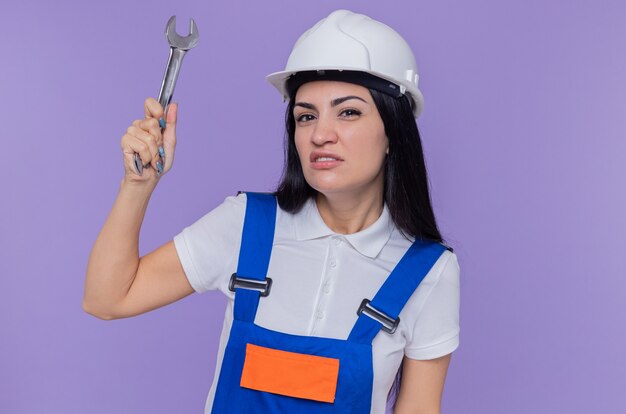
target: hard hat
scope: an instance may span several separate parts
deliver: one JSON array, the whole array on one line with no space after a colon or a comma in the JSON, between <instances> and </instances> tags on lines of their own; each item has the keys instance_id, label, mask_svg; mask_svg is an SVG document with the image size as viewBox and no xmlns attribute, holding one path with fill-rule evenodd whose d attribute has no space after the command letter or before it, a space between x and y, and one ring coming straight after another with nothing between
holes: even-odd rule
<instances>
[{"instance_id":1,"label":"hard hat","mask_svg":"<svg viewBox=\"0 0 626 414\"><path fill-rule=\"evenodd\" d=\"M304 72L324 74L330 71L339 71L349 73L362 72L386 81L387 88L391 90L395 88L396 95L407 94L412 104L414 116L417 118L423 110L423 97L418 87L418 73L414 55L406 41L395 31L388 26L365 15L352 12L348 10L336 10L302 34L295 44L289 57L284 71L276 72L265 77L281 94L285 100L289 97L287 82L292 75Z\"/></svg>"}]
</instances>

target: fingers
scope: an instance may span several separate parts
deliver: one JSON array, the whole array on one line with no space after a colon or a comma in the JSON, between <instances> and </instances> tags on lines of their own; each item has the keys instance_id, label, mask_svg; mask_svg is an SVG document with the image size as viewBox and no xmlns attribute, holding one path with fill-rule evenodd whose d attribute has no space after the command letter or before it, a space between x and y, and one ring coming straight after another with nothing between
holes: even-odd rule
<instances>
[{"instance_id":1,"label":"fingers","mask_svg":"<svg viewBox=\"0 0 626 414\"><path fill-rule=\"evenodd\" d=\"M157 121L153 120L142 120L138 122L134 122L127 130L122 139L122 148L125 154L134 155L134 153L138 153L143 163L144 167L151 166L155 171L162 170L162 165L159 167L161 163L158 150L162 140L159 129L154 130L152 126L146 128L147 121ZM155 132L157 135L155 138Z\"/></svg>"},{"instance_id":2,"label":"fingers","mask_svg":"<svg viewBox=\"0 0 626 414\"><path fill-rule=\"evenodd\" d=\"M165 122L166 126L163 132L164 138L172 143L175 143L176 131L176 126L178 110L178 103L171 103L168 107Z\"/></svg>"},{"instance_id":3,"label":"fingers","mask_svg":"<svg viewBox=\"0 0 626 414\"><path fill-rule=\"evenodd\" d=\"M161 129L158 120L153 118L149 118L147 119L137 120L132 123L132 125L141 129L147 132L152 135L155 139L158 145L162 145L162 138L163 140Z\"/></svg>"},{"instance_id":4,"label":"fingers","mask_svg":"<svg viewBox=\"0 0 626 414\"><path fill-rule=\"evenodd\" d=\"M163 146L165 155L163 158L165 171L168 171L171 167L173 162L176 143L176 128L178 112L178 103L171 103L168 107L166 112L166 127L163 131Z\"/></svg>"},{"instance_id":5,"label":"fingers","mask_svg":"<svg viewBox=\"0 0 626 414\"><path fill-rule=\"evenodd\" d=\"M144 114L146 118L154 118L158 120L164 116L164 110L160 104L155 98L149 97L144 102Z\"/></svg>"},{"instance_id":6,"label":"fingers","mask_svg":"<svg viewBox=\"0 0 626 414\"><path fill-rule=\"evenodd\" d=\"M178 108L178 104L176 103L171 103L168 108L166 119L166 123L167 127L171 127L175 130L177 118Z\"/></svg>"},{"instance_id":7,"label":"fingers","mask_svg":"<svg viewBox=\"0 0 626 414\"><path fill-rule=\"evenodd\" d=\"M144 168L151 166L157 174L157 178L163 173L170 169L173 163L173 158L176 140L176 128L178 109L178 105L174 103L170 104L165 112L159 102L152 98L147 98L144 102L144 114L146 118L133 121L131 125L123 136L121 141L125 161L126 171L136 177L140 174L146 180L145 173L139 174L135 166L135 153L140 157Z\"/></svg>"}]
</instances>

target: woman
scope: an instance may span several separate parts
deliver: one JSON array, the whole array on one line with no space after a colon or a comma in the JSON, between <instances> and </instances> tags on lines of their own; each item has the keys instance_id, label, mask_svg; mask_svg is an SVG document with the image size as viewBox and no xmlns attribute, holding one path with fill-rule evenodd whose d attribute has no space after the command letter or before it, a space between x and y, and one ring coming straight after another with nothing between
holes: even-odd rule
<instances>
[{"instance_id":1,"label":"woman","mask_svg":"<svg viewBox=\"0 0 626 414\"><path fill-rule=\"evenodd\" d=\"M339 9L301 35L290 56L286 70L267 77L289 101L286 114L286 165L282 181L274 195L247 193L227 198L224 203L150 254L138 259L138 233L152 190L173 164L177 105L170 105L162 134L157 120L164 116L163 108L152 98L145 100L145 119L135 121L122 139L126 172L115 205L94 245L87 271L84 311L104 319L129 317L163 306L196 292L219 288L229 298L220 342L215 379L207 400L206 412L384 412L388 395L396 396L395 413L438 413L451 352L458 347L459 269L455 254L443 245L431 207L421 145L415 121L423 106L414 58L406 42L392 29L363 15ZM139 176L133 168L134 152L153 167Z\"/></svg>"}]
</instances>

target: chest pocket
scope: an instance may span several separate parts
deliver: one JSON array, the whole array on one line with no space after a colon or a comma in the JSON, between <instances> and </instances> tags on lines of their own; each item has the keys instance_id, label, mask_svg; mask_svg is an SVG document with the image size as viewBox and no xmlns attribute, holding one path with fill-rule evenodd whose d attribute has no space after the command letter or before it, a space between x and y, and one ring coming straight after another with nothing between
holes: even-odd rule
<instances>
[{"instance_id":1,"label":"chest pocket","mask_svg":"<svg viewBox=\"0 0 626 414\"><path fill-rule=\"evenodd\" d=\"M240 385L245 388L287 396L329 403L334 403L339 369L339 359L286 351L264 347L248 343L246 347L246 353Z\"/></svg>"}]
</instances>

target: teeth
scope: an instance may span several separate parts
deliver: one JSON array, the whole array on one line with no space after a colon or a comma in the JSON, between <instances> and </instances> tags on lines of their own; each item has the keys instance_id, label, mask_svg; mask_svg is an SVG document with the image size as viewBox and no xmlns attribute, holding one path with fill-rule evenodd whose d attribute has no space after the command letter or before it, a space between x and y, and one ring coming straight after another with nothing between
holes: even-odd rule
<instances>
[{"instance_id":1,"label":"teeth","mask_svg":"<svg viewBox=\"0 0 626 414\"><path fill-rule=\"evenodd\" d=\"M329 157L319 157L315 160L316 162L323 161L335 161L336 159Z\"/></svg>"}]
</instances>

